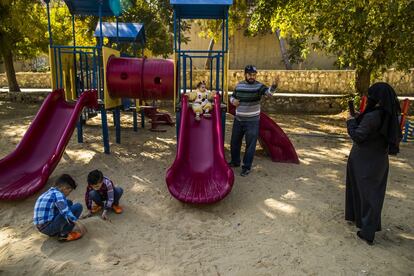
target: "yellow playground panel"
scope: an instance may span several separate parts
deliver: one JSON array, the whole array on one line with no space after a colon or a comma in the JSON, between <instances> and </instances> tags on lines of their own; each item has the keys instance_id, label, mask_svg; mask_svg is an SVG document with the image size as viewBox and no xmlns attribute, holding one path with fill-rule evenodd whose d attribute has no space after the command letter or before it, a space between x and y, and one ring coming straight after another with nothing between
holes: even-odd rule
<instances>
[{"instance_id":1,"label":"yellow playground panel","mask_svg":"<svg viewBox=\"0 0 414 276\"><path fill-rule=\"evenodd\" d=\"M104 101L105 109L109 109L117 107L121 105L122 103L121 98L112 98L109 94L109 92L107 86L106 73L106 69L108 61L111 56L120 57L120 51L110 48L106 47L102 47L103 64L104 76Z\"/></svg>"},{"instance_id":2,"label":"yellow playground panel","mask_svg":"<svg viewBox=\"0 0 414 276\"><path fill-rule=\"evenodd\" d=\"M59 88L63 88L65 92L65 99L68 101L75 101L77 97L76 94L76 80L75 76L74 55L71 53L60 53L60 60L56 59L59 49L53 49L49 47L49 61L51 73L51 82L52 91ZM59 68L59 62L62 69L62 73L58 72L57 68Z\"/></svg>"}]
</instances>

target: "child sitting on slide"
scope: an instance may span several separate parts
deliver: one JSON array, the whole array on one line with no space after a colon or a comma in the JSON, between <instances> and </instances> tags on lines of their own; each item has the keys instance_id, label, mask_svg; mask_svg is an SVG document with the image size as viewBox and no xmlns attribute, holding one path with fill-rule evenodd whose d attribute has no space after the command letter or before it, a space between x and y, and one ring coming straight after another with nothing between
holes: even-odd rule
<instances>
[{"instance_id":1,"label":"child sitting on slide","mask_svg":"<svg viewBox=\"0 0 414 276\"><path fill-rule=\"evenodd\" d=\"M211 117L210 110L212 110L212 103L208 100L212 100L216 92L215 90L211 91L211 92L206 89L206 84L203 80L197 84L197 90L192 92L188 93L189 99L192 103L192 108L194 112L196 115L195 119L200 122L200 115L202 115L207 118L207 117Z\"/></svg>"},{"instance_id":2,"label":"child sitting on slide","mask_svg":"<svg viewBox=\"0 0 414 276\"><path fill-rule=\"evenodd\" d=\"M84 218L91 216L95 213L99 212L103 207L104 209L102 215L101 214L102 219L106 220L108 219L107 212L112 209L116 214L120 214L123 210L121 206L119 205L119 201L123 193L123 189L120 187L115 187L114 183L108 178L103 176L102 172L98 170L94 170L89 173L87 179L88 184L85 196L86 205L89 212Z\"/></svg>"}]
</instances>

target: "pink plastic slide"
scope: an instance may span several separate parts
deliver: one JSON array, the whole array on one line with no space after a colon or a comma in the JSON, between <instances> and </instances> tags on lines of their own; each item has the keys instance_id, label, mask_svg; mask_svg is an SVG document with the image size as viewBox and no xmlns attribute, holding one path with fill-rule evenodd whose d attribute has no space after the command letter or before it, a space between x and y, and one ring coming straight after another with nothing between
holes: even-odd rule
<instances>
[{"instance_id":1,"label":"pink plastic slide","mask_svg":"<svg viewBox=\"0 0 414 276\"><path fill-rule=\"evenodd\" d=\"M264 150L265 150L272 160L273 162L277 162L292 163L299 164L299 160L297 154L293 145L290 141L288 137L280 127L267 115L261 111L260 118L259 141ZM230 104L229 112L233 115L235 115L235 106Z\"/></svg>"},{"instance_id":2,"label":"pink plastic slide","mask_svg":"<svg viewBox=\"0 0 414 276\"><path fill-rule=\"evenodd\" d=\"M13 200L26 198L38 191L44 186L48 178L58 163L73 132L83 108L86 106L97 107L97 95L96 91L92 91L84 92L75 104L69 103L64 100L64 90L55 90L47 96L36 116L21 141L13 152L0 161L0 199L5 200Z\"/></svg>"},{"instance_id":3,"label":"pink plastic slide","mask_svg":"<svg viewBox=\"0 0 414 276\"><path fill-rule=\"evenodd\" d=\"M231 191L234 180L234 175L232 170L227 164L224 155L223 140L221 122L220 100L217 94L214 99L214 108L211 114L211 118L206 118L202 117L200 122L195 120L195 116L191 108L189 108L187 96L183 96L182 101L181 123L180 127L177 152L176 158L172 166L168 169L166 179L167 185L170 192L174 197L183 202L200 204L217 202L222 199Z\"/></svg>"}]
</instances>

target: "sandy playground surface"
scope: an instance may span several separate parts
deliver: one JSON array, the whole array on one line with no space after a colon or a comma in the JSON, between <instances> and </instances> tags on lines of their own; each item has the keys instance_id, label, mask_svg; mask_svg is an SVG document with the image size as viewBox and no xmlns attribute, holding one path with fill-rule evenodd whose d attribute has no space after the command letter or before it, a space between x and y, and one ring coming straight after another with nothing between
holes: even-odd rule
<instances>
[{"instance_id":1,"label":"sandy playground surface","mask_svg":"<svg viewBox=\"0 0 414 276\"><path fill-rule=\"evenodd\" d=\"M301 165L272 163L258 148L252 173L246 178L240 177L237 169L234 188L228 197L216 204L208 206L194 206L180 203L169 195L165 182L165 171L172 164L175 154L175 127L162 134L140 129L138 133L132 131L132 115L123 114L122 145L115 144L114 127L110 129L112 148L112 155L102 154L100 120L96 118L89 122L85 130L85 144L78 144L73 136L60 162L43 191L49 188L60 173L72 174L80 186L69 198L84 204L85 179L90 170L99 168L126 191L121 201L126 211L121 215L110 214L111 223L95 217L83 221L90 232L79 241L62 244L37 232L32 224L33 207L38 194L20 202L0 202L0 275L91 275L95 274L114 275L414 275L414 144L403 145L401 155L391 158L390 175L383 213L383 231L377 235L375 246L370 247L356 238L355 228L344 221L344 191L346 158L351 146L344 127L344 116L299 116L277 115L273 116L291 137L300 157ZM21 138L37 111L39 106L0 102L0 159L10 153ZM231 120L229 116L226 137L226 153L228 157Z\"/></svg>"}]
</instances>

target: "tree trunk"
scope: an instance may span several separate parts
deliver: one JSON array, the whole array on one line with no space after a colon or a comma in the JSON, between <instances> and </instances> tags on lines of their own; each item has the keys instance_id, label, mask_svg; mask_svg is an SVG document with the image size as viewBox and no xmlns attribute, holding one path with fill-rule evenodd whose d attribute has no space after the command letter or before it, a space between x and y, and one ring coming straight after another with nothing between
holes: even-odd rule
<instances>
[{"instance_id":1,"label":"tree trunk","mask_svg":"<svg viewBox=\"0 0 414 276\"><path fill-rule=\"evenodd\" d=\"M10 48L4 43L3 38L0 33L0 53L4 62L5 66L6 74L10 93L11 92L20 92L20 88L17 82L15 71L13 63L13 55Z\"/></svg>"},{"instance_id":2,"label":"tree trunk","mask_svg":"<svg viewBox=\"0 0 414 276\"><path fill-rule=\"evenodd\" d=\"M207 70L210 69L211 63L211 57L212 53L210 52L209 52L208 57L206 60L205 66L203 67ZM211 51L213 50L214 46L215 43L213 38L211 38L208 49L208 51Z\"/></svg>"},{"instance_id":3,"label":"tree trunk","mask_svg":"<svg viewBox=\"0 0 414 276\"><path fill-rule=\"evenodd\" d=\"M362 96L368 94L368 89L370 85L371 70L366 68L361 68L356 70L356 78L355 87L358 94Z\"/></svg>"},{"instance_id":4,"label":"tree trunk","mask_svg":"<svg viewBox=\"0 0 414 276\"><path fill-rule=\"evenodd\" d=\"M288 55L285 44L285 40L280 36L280 29L277 29L276 31L276 35L279 41L281 54L282 54L282 58L284 62L286 70L292 70L292 66L288 58Z\"/></svg>"}]
</instances>

